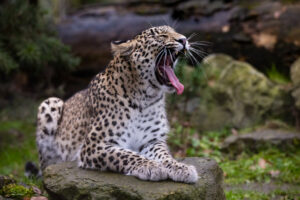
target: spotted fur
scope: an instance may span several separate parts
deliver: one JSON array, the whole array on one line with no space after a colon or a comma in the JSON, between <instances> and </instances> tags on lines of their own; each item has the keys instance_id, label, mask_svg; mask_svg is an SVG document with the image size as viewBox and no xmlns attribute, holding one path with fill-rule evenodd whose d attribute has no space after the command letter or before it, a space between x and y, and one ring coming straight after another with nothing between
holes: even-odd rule
<instances>
[{"instance_id":1,"label":"spotted fur","mask_svg":"<svg viewBox=\"0 0 300 200\"><path fill-rule=\"evenodd\" d=\"M131 40L123 42L116 42L111 45L114 57L104 72L97 74L86 89L77 93L65 102L57 98L49 98L40 105L38 113L37 140L40 158L40 165L42 169L51 164L66 161L77 161L79 167L87 169L108 170L135 176L144 180L158 181L169 178L175 181L190 183L195 183L198 177L195 167L181 163L172 158L166 143L166 139L169 128L165 110L165 92L175 92L174 88L160 84L155 75L155 60L161 48L171 46L179 50L184 48L180 41L185 37L166 25L146 30Z\"/></svg>"}]
</instances>

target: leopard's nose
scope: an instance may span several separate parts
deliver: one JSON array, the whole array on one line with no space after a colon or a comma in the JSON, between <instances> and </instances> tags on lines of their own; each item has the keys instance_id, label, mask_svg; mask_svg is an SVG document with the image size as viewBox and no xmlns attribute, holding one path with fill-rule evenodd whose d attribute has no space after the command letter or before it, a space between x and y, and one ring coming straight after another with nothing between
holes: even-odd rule
<instances>
[{"instance_id":1,"label":"leopard's nose","mask_svg":"<svg viewBox=\"0 0 300 200\"><path fill-rule=\"evenodd\" d=\"M185 47L187 39L185 38L182 38L175 40L180 43Z\"/></svg>"}]
</instances>

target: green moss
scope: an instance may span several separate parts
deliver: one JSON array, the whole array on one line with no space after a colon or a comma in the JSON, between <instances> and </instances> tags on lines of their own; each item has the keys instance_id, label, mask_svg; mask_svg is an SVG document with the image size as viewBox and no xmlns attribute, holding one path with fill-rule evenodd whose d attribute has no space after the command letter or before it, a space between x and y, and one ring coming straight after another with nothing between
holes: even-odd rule
<instances>
[{"instance_id":1,"label":"green moss","mask_svg":"<svg viewBox=\"0 0 300 200\"><path fill-rule=\"evenodd\" d=\"M34 195L34 192L32 188L27 188L21 185L14 184L10 184L5 186L0 190L0 195L2 195L4 197L9 198L20 199L24 199L26 197L30 197Z\"/></svg>"}]
</instances>

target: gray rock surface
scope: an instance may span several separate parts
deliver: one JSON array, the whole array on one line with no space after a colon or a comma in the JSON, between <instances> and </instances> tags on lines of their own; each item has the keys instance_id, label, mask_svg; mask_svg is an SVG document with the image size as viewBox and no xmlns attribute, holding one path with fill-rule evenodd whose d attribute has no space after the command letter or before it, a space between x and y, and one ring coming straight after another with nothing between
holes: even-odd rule
<instances>
[{"instance_id":1,"label":"gray rock surface","mask_svg":"<svg viewBox=\"0 0 300 200\"><path fill-rule=\"evenodd\" d=\"M291 184L287 183L276 183L275 181L272 181L263 183L257 182L252 182L235 185L231 185L227 184L224 186L226 191L250 191L258 193L268 194L273 193L273 194L277 192L275 191L283 191L287 193L291 191L300 191L300 186L298 185ZM280 193L277 193L278 197L276 198L273 197L272 199L276 200L281 199L280 197ZM300 197L300 192L298 192L299 194Z\"/></svg>"},{"instance_id":2,"label":"gray rock surface","mask_svg":"<svg viewBox=\"0 0 300 200\"><path fill-rule=\"evenodd\" d=\"M77 168L75 163L69 162L48 166L44 172L44 185L49 194L49 199L71 200L92 199L107 200L111 199L118 200L197 200L223 200L225 197L222 187L223 173L222 171L214 160L207 158L186 158L182 162L194 165L201 177L196 184L191 184L177 183L170 181L155 182L143 181L131 176L126 176L121 174L109 172L102 172L90 170L85 170Z\"/></svg>"},{"instance_id":3,"label":"gray rock surface","mask_svg":"<svg viewBox=\"0 0 300 200\"><path fill-rule=\"evenodd\" d=\"M232 154L237 154L245 150L249 150L253 151L261 149L265 149L269 147L275 147L279 148L284 151L289 151L294 150L300 147L300 133L291 132L282 130L274 130L268 129L266 130L261 130L251 133L240 135L232 135L225 139L222 148L224 151L234 153Z\"/></svg>"}]
</instances>

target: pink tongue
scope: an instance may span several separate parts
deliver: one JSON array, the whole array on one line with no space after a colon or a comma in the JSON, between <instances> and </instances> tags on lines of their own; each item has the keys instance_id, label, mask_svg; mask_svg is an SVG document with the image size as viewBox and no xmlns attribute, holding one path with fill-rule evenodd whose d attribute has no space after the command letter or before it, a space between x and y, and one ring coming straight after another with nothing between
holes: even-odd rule
<instances>
[{"instance_id":1,"label":"pink tongue","mask_svg":"<svg viewBox=\"0 0 300 200\"><path fill-rule=\"evenodd\" d=\"M169 79L171 83L174 87L176 90L178 95L182 94L182 93L184 90L184 85L180 83L173 70L170 66L166 66L165 68L165 72L166 72Z\"/></svg>"}]
</instances>

